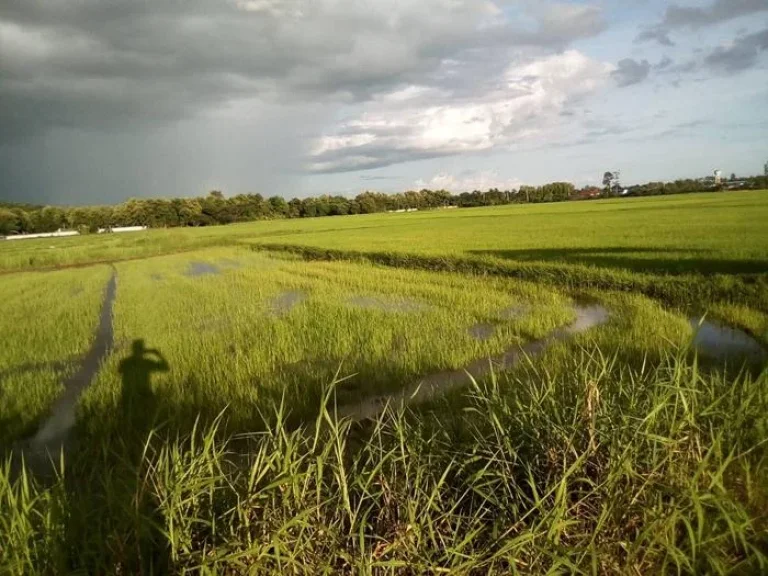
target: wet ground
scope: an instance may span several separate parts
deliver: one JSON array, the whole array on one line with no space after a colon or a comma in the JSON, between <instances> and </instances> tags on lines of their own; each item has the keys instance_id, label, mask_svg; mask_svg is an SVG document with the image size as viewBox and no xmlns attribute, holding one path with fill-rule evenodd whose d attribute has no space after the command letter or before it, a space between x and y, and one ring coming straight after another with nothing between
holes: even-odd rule
<instances>
[{"instance_id":1,"label":"wet ground","mask_svg":"<svg viewBox=\"0 0 768 576\"><path fill-rule=\"evenodd\" d=\"M188 268L184 275L191 277L197 277L209 275L218 275L221 271L220 267L214 264L207 262L193 261L189 263Z\"/></svg>"},{"instance_id":2,"label":"wet ground","mask_svg":"<svg viewBox=\"0 0 768 576\"><path fill-rule=\"evenodd\" d=\"M26 459L32 466L46 463L49 455L56 455L65 444L75 424L75 411L78 399L83 391L90 383L97 373L103 361L114 347L114 337L112 319L112 312L116 294L117 275L115 271L106 286L105 295L93 344L74 373L63 383L64 391L53 404L49 415L29 442L28 449L24 451Z\"/></svg>"},{"instance_id":3,"label":"wet ground","mask_svg":"<svg viewBox=\"0 0 768 576\"><path fill-rule=\"evenodd\" d=\"M465 386L473 379L479 379L489 375L493 371L508 370L517 364L522 358L539 355L555 342L565 340L608 321L610 313L603 306L595 305L575 305L576 320L569 325L557 329L544 338L521 345L517 344L509 348L502 354L489 358L478 359L461 369L440 372L425 377L402 390L392 394L367 398L361 402L340 407L338 411L339 415L358 420L374 418L389 406L397 407L407 404L415 404L439 397L456 388Z\"/></svg>"},{"instance_id":4,"label":"wet ground","mask_svg":"<svg viewBox=\"0 0 768 576\"><path fill-rule=\"evenodd\" d=\"M745 332L734 328L728 327L701 317L695 317L690 320L694 333L693 344L699 353L713 359L723 361L731 359L745 360L751 362L760 362L768 360L768 351L755 339Z\"/></svg>"},{"instance_id":5,"label":"wet ground","mask_svg":"<svg viewBox=\"0 0 768 576\"><path fill-rule=\"evenodd\" d=\"M307 298L306 294L297 290L290 291L286 291L273 298L269 306L270 310L273 314L278 315L286 313L302 302Z\"/></svg>"},{"instance_id":6,"label":"wet ground","mask_svg":"<svg viewBox=\"0 0 768 576\"><path fill-rule=\"evenodd\" d=\"M493 337L496 328L493 324L480 322L473 325L467 331L469 335L475 339L480 341L484 341L489 339Z\"/></svg>"},{"instance_id":7,"label":"wet ground","mask_svg":"<svg viewBox=\"0 0 768 576\"><path fill-rule=\"evenodd\" d=\"M577 318L569 325L558 328L544 338L523 344L516 344L495 357L479 359L460 369L433 374L394 394L369 398L359 403L340 408L340 414L357 419L370 418L380 413L387 404L400 404L424 401L443 394L457 387L466 385L471 378L479 379L490 374L491 370L500 371L512 368L522 357L539 355L555 342L564 340L608 322L609 312L601 305L581 303L573 307ZM116 293L117 275L114 271L106 287L98 326L92 347L81 361L74 360L36 365L25 365L0 373L0 379L9 375L42 367L51 367L57 370L77 365L77 369L64 383L64 391L54 404L49 415L24 450L28 458L57 452L65 443L75 423L75 408L80 395L96 375L102 362L115 346L112 322L112 311ZM740 361L768 362L768 352L764 346L745 332L698 317L690 319L694 332L693 344L701 354L716 360L724 361L734 358ZM389 300L367 296L355 296L346 302L356 307L403 313L409 313L430 309L427 304L411 300ZM298 290L288 290L277 295L269 303L269 309L273 315L285 314L308 298L307 294ZM219 274L223 267L234 268L240 266L237 261L220 261L221 266L207 262L191 261L187 274L191 276ZM493 338L497 326L491 323L479 322L467 329L468 334L479 341ZM495 315L501 319L517 319L530 311L526 306L515 306L500 311ZM161 275L153 274L152 279L162 279Z\"/></svg>"},{"instance_id":8,"label":"wet ground","mask_svg":"<svg viewBox=\"0 0 768 576\"><path fill-rule=\"evenodd\" d=\"M222 258L215 263L200 261L190 261L185 274L190 277L197 277L211 275L218 275L225 269L236 269L241 267L242 265L239 261L229 258ZM154 277L156 275L153 275L153 279L159 279Z\"/></svg>"}]
</instances>

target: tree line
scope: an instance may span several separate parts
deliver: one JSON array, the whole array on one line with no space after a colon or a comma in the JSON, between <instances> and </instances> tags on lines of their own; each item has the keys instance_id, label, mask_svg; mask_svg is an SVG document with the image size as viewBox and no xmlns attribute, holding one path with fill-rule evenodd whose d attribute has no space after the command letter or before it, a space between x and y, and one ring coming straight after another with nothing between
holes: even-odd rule
<instances>
[{"instance_id":1,"label":"tree line","mask_svg":"<svg viewBox=\"0 0 768 576\"><path fill-rule=\"evenodd\" d=\"M260 194L240 194L227 198L221 191L213 191L205 196L192 198L154 199L131 199L114 206L67 207L9 203L0 203L0 235L49 232L64 229L78 230L82 233L95 232L99 229L120 226L177 227L217 225L266 219L300 218L373 213L402 210L489 206L506 204L555 202L616 195L617 191L610 188L587 187L577 190L573 184L566 182L555 182L536 187L524 185L515 190L492 189L454 194L444 190L423 190L392 194L366 191L352 198L341 196L325 195L288 201L280 196L264 197ZM674 182L654 182L627 188L626 195L639 196L707 191L715 187L697 180L679 180ZM768 189L768 177L754 177L745 180L742 189Z\"/></svg>"}]
</instances>

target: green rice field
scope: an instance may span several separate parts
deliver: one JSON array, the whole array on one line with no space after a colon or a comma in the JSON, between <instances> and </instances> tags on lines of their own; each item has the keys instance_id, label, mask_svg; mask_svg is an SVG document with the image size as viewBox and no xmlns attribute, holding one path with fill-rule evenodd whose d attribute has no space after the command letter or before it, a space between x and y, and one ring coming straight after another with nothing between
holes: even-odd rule
<instances>
[{"instance_id":1,"label":"green rice field","mask_svg":"<svg viewBox=\"0 0 768 576\"><path fill-rule=\"evenodd\" d=\"M758 574L768 572L768 192L760 191L256 222L214 228L153 230L132 234L0 242L0 456L0 574Z\"/></svg>"}]
</instances>

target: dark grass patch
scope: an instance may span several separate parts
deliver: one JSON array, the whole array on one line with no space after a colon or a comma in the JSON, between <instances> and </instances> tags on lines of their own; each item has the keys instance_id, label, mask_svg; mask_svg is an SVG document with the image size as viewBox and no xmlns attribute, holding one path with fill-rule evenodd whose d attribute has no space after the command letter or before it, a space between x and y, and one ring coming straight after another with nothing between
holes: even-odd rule
<instances>
[{"instance_id":1,"label":"dark grass patch","mask_svg":"<svg viewBox=\"0 0 768 576\"><path fill-rule=\"evenodd\" d=\"M272 314L277 315L285 314L302 302L308 297L304 292L296 290L291 290L283 292L272 299L269 305L269 308Z\"/></svg>"},{"instance_id":2,"label":"dark grass patch","mask_svg":"<svg viewBox=\"0 0 768 576\"><path fill-rule=\"evenodd\" d=\"M768 312L768 274L712 275L692 274L652 274L621 269L602 268L583 264L511 260L478 256L435 256L389 252L368 252L349 250L339 250L283 244L262 244L253 246L256 251L271 251L297 254L309 261L362 261L400 268L500 276L521 279L578 291L591 290L613 290L625 292L638 292L672 306L706 306L716 302L738 302L764 312Z\"/></svg>"},{"instance_id":3,"label":"dark grass patch","mask_svg":"<svg viewBox=\"0 0 768 576\"><path fill-rule=\"evenodd\" d=\"M470 336L475 339L480 341L484 341L489 339L493 337L496 328L493 324L481 322L479 322L470 327L467 331Z\"/></svg>"},{"instance_id":4,"label":"dark grass patch","mask_svg":"<svg viewBox=\"0 0 768 576\"><path fill-rule=\"evenodd\" d=\"M216 275L220 274L221 270L217 265L207 262L191 261L185 274L190 277L199 277L209 275Z\"/></svg>"}]
</instances>

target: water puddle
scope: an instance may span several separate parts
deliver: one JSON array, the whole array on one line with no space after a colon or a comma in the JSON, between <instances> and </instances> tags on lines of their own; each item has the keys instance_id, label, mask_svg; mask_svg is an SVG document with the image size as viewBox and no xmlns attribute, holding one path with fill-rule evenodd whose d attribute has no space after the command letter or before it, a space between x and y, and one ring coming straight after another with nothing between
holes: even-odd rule
<instances>
[{"instance_id":1,"label":"water puddle","mask_svg":"<svg viewBox=\"0 0 768 576\"><path fill-rule=\"evenodd\" d=\"M484 341L489 339L493 337L496 328L493 324L480 322L473 325L467 331L470 336L475 339L479 341Z\"/></svg>"},{"instance_id":2,"label":"water puddle","mask_svg":"<svg viewBox=\"0 0 768 576\"><path fill-rule=\"evenodd\" d=\"M429 307L419 302L408 300L389 301L367 296L356 296L348 300L348 303L355 306L368 309L375 309L390 312L401 312L405 313L416 312L425 310Z\"/></svg>"},{"instance_id":3,"label":"water puddle","mask_svg":"<svg viewBox=\"0 0 768 576\"><path fill-rule=\"evenodd\" d=\"M539 355L555 342L567 340L579 334L608 321L609 311L596 303L592 305L578 305L573 308L577 318L572 324L557 329L544 338L521 345L514 345L501 354L490 358L479 359L461 369L444 371L430 375L398 392L388 395L368 398L359 403L340 407L338 411L340 416L360 420L375 418L389 405L396 407L407 404L417 404L440 396L454 389L468 385L470 378L479 379L488 376L491 372L508 370L517 364L522 358Z\"/></svg>"},{"instance_id":4,"label":"water puddle","mask_svg":"<svg viewBox=\"0 0 768 576\"><path fill-rule=\"evenodd\" d=\"M114 338L112 320L112 313L116 292L116 272L114 272L106 287L104 300L94 341L91 348L83 359L75 373L64 382L64 391L54 403L49 417L41 426L30 442L31 449L41 455L55 454L64 444L75 423L75 410L80 394L90 383L98 371L102 362L113 348Z\"/></svg>"},{"instance_id":5,"label":"water puddle","mask_svg":"<svg viewBox=\"0 0 768 576\"><path fill-rule=\"evenodd\" d=\"M273 298L269 307L271 312L276 315L280 315L286 313L302 302L307 298L306 294L301 291L295 290L290 291L286 291Z\"/></svg>"},{"instance_id":6,"label":"water puddle","mask_svg":"<svg viewBox=\"0 0 768 576\"><path fill-rule=\"evenodd\" d=\"M707 320L702 317L693 317L690 322L694 331L693 344L700 354L721 361L732 359L744 360L752 362L760 362L768 359L768 351L755 339L743 331L729 327Z\"/></svg>"},{"instance_id":7,"label":"water puddle","mask_svg":"<svg viewBox=\"0 0 768 576\"><path fill-rule=\"evenodd\" d=\"M199 277L209 275L218 275L222 270L216 265L208 262L196 261L191 261L185 274L190 277Z\"/></svg>"}]
</instances>

